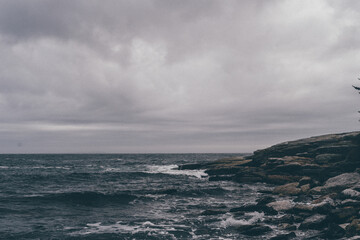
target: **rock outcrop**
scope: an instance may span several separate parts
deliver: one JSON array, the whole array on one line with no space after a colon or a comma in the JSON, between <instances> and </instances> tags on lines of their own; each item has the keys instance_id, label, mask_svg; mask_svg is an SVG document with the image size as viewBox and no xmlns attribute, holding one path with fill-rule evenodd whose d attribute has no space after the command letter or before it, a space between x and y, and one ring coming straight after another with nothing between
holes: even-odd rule
<instances>
[{"instance_id":1,"label":"rock outcrop","mask_svg":"<svg viewBox=\"0 0 360 240\"><path fill-rule=\"evenodd\" d=\"M255 211L262 212L268 216L263 223L256 223L255 225L239 227L239 231L246 235L257 235L270 230L266 224L278 224L279 228L283 230L282 234L274 236L273 239L289 239L296 236L293 231L318 231L314 239L346 239L360 234L360 132L350 132L352 133L332 134L278 144L265 149L256 151L251 156L223 159L196 167L205 168L211 181L219 181L230 180L240 183L249 183L262 182L274 185L272 192L258 200L257 204L230 209L230 213ZM195 167L184 165L183 169Z\"/></svg>"},{"instance_id":2,"label":"rock outcrop","mask_svg":"<svg viewBox=\"0 0 360 240\"><path fill-rule=\"evenodd\" d=\"M210 180L218 180L231 179L237 182L262 182L278 184L292 183L301 181L301 183L307 182L311 188L315 185L325 182L329 178L345 173L353 172L356 168L360 168L360 132L350 132L352 133L333 134L315 137L282 143L262 150L255 151L253 155L249 156L223 159L202 166L210 176ZM303 189L299 193L307 189Z\"/></svg>"}]
</instances>

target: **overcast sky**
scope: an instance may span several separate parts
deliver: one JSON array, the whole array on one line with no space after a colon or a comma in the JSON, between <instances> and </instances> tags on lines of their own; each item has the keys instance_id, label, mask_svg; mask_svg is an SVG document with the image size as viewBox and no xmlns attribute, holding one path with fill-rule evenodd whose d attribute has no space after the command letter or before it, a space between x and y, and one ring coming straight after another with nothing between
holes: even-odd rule
<instances>
[{"instance_id":1,"label":"overcast sky","mask_svg":"<svg viewBox=\"0 0 360 240\"><path fill-rule=\"evenodd\" d=\"M0 153L81 153L110 152L114 153L193 152L249 152L284 141L322 134L359 130L359 124L360 95L350 86L360 84L357 78L360 74L360 0L329 1L321 0L122 0L0 0Z\"/></svg>"}]
</instances>

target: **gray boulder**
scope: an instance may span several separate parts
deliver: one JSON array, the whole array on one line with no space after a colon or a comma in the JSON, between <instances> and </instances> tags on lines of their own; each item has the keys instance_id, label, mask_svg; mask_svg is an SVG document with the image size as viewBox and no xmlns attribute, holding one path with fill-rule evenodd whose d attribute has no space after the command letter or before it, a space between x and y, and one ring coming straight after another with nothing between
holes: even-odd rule
<instances>
[{"instance_id":1,"label":"gray boulder","mask_svg":"<svg viewBox=\"0 0 360 240\"><path fill-rule=\"evenodd\" d=\"M356 172L351 172L353 173L346 173L330 178L326 181L324 186L325 190L332 191L341 191L345 189L353 187L357 185L360 185L360 174Z\"/></svg>"}]
</instances>

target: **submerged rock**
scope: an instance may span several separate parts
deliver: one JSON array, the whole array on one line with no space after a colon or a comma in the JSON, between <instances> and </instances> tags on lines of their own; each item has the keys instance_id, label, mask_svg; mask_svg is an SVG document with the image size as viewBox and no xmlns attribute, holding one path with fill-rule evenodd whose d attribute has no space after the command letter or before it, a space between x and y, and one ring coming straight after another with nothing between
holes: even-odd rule
<instances>
[{"instance_id":1,"label":"submerged rock","mask_svg":"<svg viewBox=\"0 0 360 240\"><path fill-rule=\"evenodd\" d=\"M352 221L358 214L358 210L355 208L351 206L348 207L338 208L331 211L330 211L329 215L334 223L344 223Z\"/></svg>"},{"instance_id":2,"label":"submerged rock","mask_svg":"<svg viewBox=\"0 0 360 240\"><path fill-rule=\"evenodd\" d=\"M270 240L286 240L296 238L296 234L293 232L291 232L287 234L281 234L274 237L270 238Z\"/></svg>"},{"instance_id":3,"label":"submerged rock","mask_svg":"<svg viewBox=\"0 0 360 240\"><path fill-rule=\"evenodd\" d=\"M250 225L242 225L237 227L237 229L241 234L249 236L257 236L262 235L264 234L273 231L271 230L273 229L268 226L257 224L254 224Z\"/></svg>"},{"instance_id":4,"label":"submerged rock","mask_svg":"<svg viewBox=\"0 0 360 240\"><path fill-rule=\"evenodd\" d=\"M354 219L346 228L346 236L349 237L350 237L360 234L360 219Z\"/></svg>"},{"instance_id":5,"label":"submerged rock","mask_svg":"<svg viewBox=\"0 0 360 240\"><path fill-rule=\"evenodd\" d=\"M317 230L324 228L328 224L328 220L326 215L324 215L316 214L312 216L307 218L300 224L299 229L302 230L314 229Z\"/></svg>"},{"instance_id":6,"label":"submerged rock","mask_svg":"<svg viewBox=\"0 0 360 240\"><path fill-rule=\"evenodd\" d=\"M321 238L326 239L340 239L344 237L346 232L343 228L336 224L332 223L331 222L328 226L328 228L322 232L321 237Z\"/></svg>"},{"instance_id":7,"label":"submerged rock","mask_svg":"<svg viewBox=\"0 0 360 240\"><path fill-rule=\"evenodd\" d=\"M209 209L204 211L200 214L203 215L207 216L211 215L215 215L224 214L227 212L225 210L213 209Z\"/></svg>"}]
</instances>

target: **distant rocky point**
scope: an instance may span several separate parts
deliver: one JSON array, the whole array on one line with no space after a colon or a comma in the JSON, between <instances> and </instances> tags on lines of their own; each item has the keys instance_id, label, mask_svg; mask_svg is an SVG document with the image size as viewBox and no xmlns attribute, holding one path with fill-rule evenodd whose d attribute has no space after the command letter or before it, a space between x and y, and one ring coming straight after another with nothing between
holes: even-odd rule
<instances>
[{"instance_id":1,"label":"distant rocky point","mask_svg":"<svg viewBox=\"0 0 360 240\"><path fill-rule=\"evenodd\" d=\"M277 216L268 218L262 222L252 226L243 227L243 229L265 229L271 231L266 226L266 221L275 222L286 232L282 235L274 237L274 239L289 239L295 237L298 231L317 230L318 234L313 239L335 239L348 238L360 235L360 132L349 132L351 133L332 134L281 143L262 150L255 151L251 156L221 159L214 162L203 164L193 164L181 166L182 169L194 169L199 168L206 169L210 181L218 181L229 180L241 183L265 182L274 185L273 190L269 193L255 205L241 206L235 210L229 211L261 211L270 216ZM251 234L262 234L254 230Z\"/></svg>"}]
</instances>

